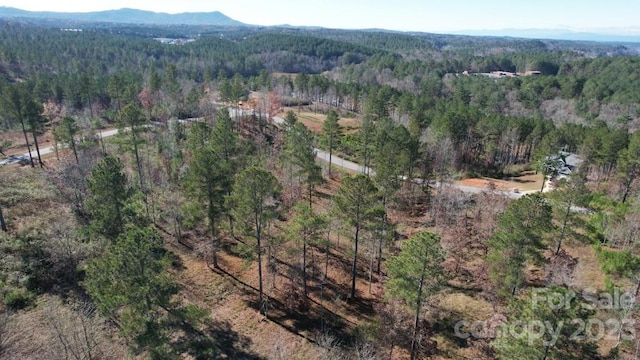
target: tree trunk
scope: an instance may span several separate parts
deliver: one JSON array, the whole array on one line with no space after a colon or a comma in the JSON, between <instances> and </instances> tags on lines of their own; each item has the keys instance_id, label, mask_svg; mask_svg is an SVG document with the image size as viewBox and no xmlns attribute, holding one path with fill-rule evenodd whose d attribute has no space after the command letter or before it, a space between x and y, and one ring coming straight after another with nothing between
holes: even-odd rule
<instances>
[{"instance_id":1,"label":"tree trunk","mask_svg":"<svg viewBox=\"0 0 640 360\"><path fill-rule=\"evenodd\" d=\"M0 208L0 229L4 232L8 232L8 231L5 220L3 214L1 206Z\"/></svg>"},{"instance_id":2,"label":"tree trunk","mask_svg":"<svg viewBox=\"0 0 640 360\"><path fill-rule=\"evenodd\" d=\"M132 125L130 130L132 135L132 139L134 147L134 151L136 162L137 169L139 177L140 189L143 194L145 194L145 204L146 202L146 195L144 190L143 177L142 168L142 164L140 159L138 146L137 142L137 138L135 135L136 130L134 125Z\"/></svg>"},{"instance_id":3,"label":"tree trunk","mask_svg":"<svg viewBox=\"0 0 640 360\"><path fill-rule=\"evenodd\" d=\"M258 219L258 215L256 215L256 241L257 245L258 265L259 287L259 308L260 313L266 317L267 313L265 307L264 308L263 285L262 263L261 248L261 228L260 223Z\"/></svg>"},{"instance_id":4,"label":"tree trunk","mask_svg":"<svg viewBox=\"0 0 640 360\"><path fill-rule=\"evenodd\" d=\"M511 293L511 294L514 298L518 287L519 274L517 274L515 279L513 287Z\"/></svg>"},{"instance_id":5,"label":"tree trunk","mask_svg":"<svg viewBox=\"0 0 640 360\"><path fill-rule=\"evenodd\" d=\"M561 248L561 245L563 241L565 234L567 224L570 214L571 205L571 201L570 201L567 206L560 236L557 247L554 255L558 255Z\"/></svg>"},{"instance_id":6,"label":"tree trunk","mask_svg":"<svg viewBox=\"0 0 640 360\"><path fill-rule=\"evenodd\" d=\"M35 128L32 132L33 140L34 138L34 143L36 150L37 155L40 167L43 168L44 166L43 162L41 158L39 147L37 139L36 131Z\"/></svg>"},{"instance_id":7,"label":"tree trunk","mask_svg":"<svg viewBox=\"0 0 640 360\"><path fill-rule=\"evenodd\" d=\"M411 359L414 360L416 357L416 343L417 331L419 323L419 317L421 308L422 300L422 294L426 269L426 262L423 267L419 284L418 289L416 305L416 311L414 321L414 326L411 343Z\"/></svg>"},{"instance_id":8,"label":"tree trunk","mask_svg":"<svg viewBox=\"0 0 640 360\"><path fill-rule=\"evenodd\" d=\"M215 235L215 231L212 225L211 229L212 239L212 264L215 269L219 269L217 250L217 241Z\"/></svg>"},{"instance_id":9,"label":"tree trunk","mask_svg":"<svg viewBox=\"0 0 640 360\"><path fill-rule=\"evenodd\" d=\"M358 240L360 228L360 226L356 226L355 235L354 247L354 251L352 267L352 278L351 291L350 295L351 299L355 298L356 279L357 271L357 260L358 244Z\"/></svg>"},{"instance_id":10,"label":"tree trunk","mask_svg":"<svg viewBox=\"0 0 640 360\"><path fill-rule=\"evenodd\" d=\"M75 141L72 136L71 141L72 148L77 165L79 165L79 160L76 147ZM57 153L57 150L56 151Z\"/></svg>"},{"instance_id":11,"label":"tree trunk","mask_svg":"<svg viewBox=\"0 0 640 360\"><path fill-rule=\"evenodd\" d=\"M387 198L385 195L383 198L383 205L384 213L382 217L382 221L383 227L381 236L379 236L378 243L377 264L376 269L376 273L380 276L381 268L382 253L383 249L384 237L386 234L387 226L386 208L387 210Z\"/></svg>"},{"instance_id":12,"label":"tree trunk","mask_svg":"<svg viewBox=\"0 0 640 360\"><path fill-rule=\"evenodd\" d=\"M333 134L330 134L329 139L329 164L328 173L328 177L331 178L332 159L333 140Z\"/></svg>"},{"instance_id":13,"label":"tree trunk","mask_svg":"<svg viewBox=\"0 0 640 360\"><path fill-rule=\"evenodd\" d=\"M372 279L373 273L374 261L376 253L375 250L375 245L376 245L372 240L370 252L370 256L369 270L368 279L369 282L368 287L368 293L371 294L372 292Z\"/></svg>"},{"instance_id":14,"label":"tree trunk","mask_svg":"<svg viewBox=\"0 0 640 360\"><path fill-rule=\"evenodd\" d=\"M213 183L209 182L208 191L209 189L209 202L208 217L211 235L212 237L212 263L215 269L219 269L218 259L217 254L217 250L218 246L215 228L215 218L214 214L213 193L212 184Z\"/></svg>"},{"instance_id":15,"label":"tree trunk","mask_svg":"<svg viewBox=\"0 0 640 360\"><path fill-rule=\"evenodd\" d=\"M626 202L628 195L630 191L633 180L633 176L629 176L628 174L629 178L625 184L624 191L622 199L622 203L624 204Z\"/></svg>"},{"instance_id":16,"label":"tree trunk","mask_svg":"<svg viewBox=\"0 0 640 360\"><path fill-rule=\"evenodd\" d=\"M307 244L306 233L303 238L303 266L302 270L303 274L303 290L304 296L307 296L307 275L306 271L307 265Z\"/></svg>"},{"instance_id":17,"label":"tree trunk","mask_svg":"<svg viewBox=\"0 0 640 360\"><path fill-rule=\"evenodd\" d=\"M103 138L103 136L101 128L98 129L99 133L99 139L101 147L102 153L102 154L106 154L106 150Z\"/></svg>"},{"instance_id":18,"label":"tree trunk","mask_svg":"<svg viewBox=\"0 0 640 360\"><path fill-rule=\"evenodd\" d=\"M31 166L33 168L35 167L32 155L31 154L31 148L29 143L26 129L24 123L24 122L21 118L21 125L27 148Z\"/></svg>"},{"instance_id":19,"label":"tree trunk","mask_svg":"<svg viewBox=\"0 0 640 360\"><path fill-rule=\"evenodd\" d=\"M182 241L181 227L181 223L179 219L179 216L174 216L174 235L178 243L182 244L184 245Z\"/></svg>"}]
</instances>

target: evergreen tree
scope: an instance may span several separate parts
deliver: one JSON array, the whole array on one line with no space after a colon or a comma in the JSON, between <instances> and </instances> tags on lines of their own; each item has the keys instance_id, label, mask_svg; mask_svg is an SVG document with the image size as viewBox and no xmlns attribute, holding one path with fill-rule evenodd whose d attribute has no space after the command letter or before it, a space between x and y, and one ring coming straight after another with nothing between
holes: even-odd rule
<instances>
[{"instance_id":1,"label":"evergreen tree","mask_svg":"<svg viewBox=\"0 0 640 360\"><path fill-rule=\"evenodd\" d=\"M43 110L42 104L36 102L30 94L29 96L25 98L25 104L24 113L31 132L36 150L37 157L41 168L44 167L44 163L42 160L39 147L38 138L40 133L44 132L44 128L46 121L46 117L42 116Z\"/></svg>"},{"instance_id":2,"label":"evergreen tree","mask_svg":"<svg viewBox=\"0 0 640 360\"><path fill-rule=\"evenodd\" d=\"M91 228L98 234L105 236L113 241L123 232L125 219L124 209L127 202L131 198L131 193L127 183L127 178L123 171L123 166L121 162L118 158L112 156L108 156L98 162L87 179L87 184L91 195L87 201L86 207L91 217Z\"/></svg>"},{"instance_id":3,"label":"evergreen tree","mask_svg":"<svg viewBox=\"0 0 640 360\"><path fill-rule=\"evenodd\" d=\"M177 347L170 345L175 334L189 329L207 313L193 306L184 307L173 299L178 290L168 272L172 262L162 247L162 239L153 228L130 226L114 242L109 245L104 255L92 261L87 265L86 276L83 285L93 300L100 313L116 320L120 326L123 335L134 340L137 352L147 351L151 358L177 358Z\"/></svg>"},{"instance_id":4,"label":"evergreen tree","mask_svg":"<svg viewBox=\"0 0 640 360\"><path fill-rule=\"evenodd\" d=\"M618 175L621 181L623 191L621 202L625 203L629 195L632 191L634 182L640 177L640 133L636 132L631 135L628 148L620 152L618 163L619 170Z\"/></svg>"},{"instance_id":5,"label":"evergreen tree","mask_svg":"<svg viewBox=\"0 0 640 360\"><path fill-rule=\"evenodd\" d=\"M220 108L216 114L216 124L211 133L211 143L212 149L220 159L220 170L222 179L221 186L227 197L231 196L233 180L238 170L240 152L240 148L238 134L233 131L233 122L230 116L227 108ZM233 217L230 210L227 205L223 203L222 212L227 214L231 230L233 234Z\"/></svg>"},{"instance_id":6,"label":"evergreen tree","mask_svg":"<svg viewBox=\"0 0 640 360\"><path fill-rule=\"evenodd\" d=\"M293 111L288 111L285 115L284 122L285 131L289 131L298 121L297 117Z\"/></svg>"},{"instance_id":7,"label":"evergreen tree","mask_svg":"<svg viewBox=\"0 0 640 360\"><path fill-rule=\"evenodd\" d=\"M186 182L187 195L191 198L194 203L200 203L206 211L212 244L212 264L215 268L219 268L217 254L219 246L219 240L217 234L217 220L222 213L224 208L224 196L228 193L229 175L225 169L222 155L213 150L213 144L209 141L210 131L207 125L203 124L192 129L189 141L192 145L192 152ZM204 142L199 145L195 145L200 141Z\"/></svg>"},{"instance_id":8,"label":"evergreen tree","mask_svg":"<svg viewBox=\"0 0 640 360\"><path fill-rule=\"evenodd\" d=\"M361 159L363 166L363 171L368 174L370 168L374 150L375 142L374 144L375 132L375 124L371 116L365 115L358 136L358 152L361 157Z\"/></svg>"},{"instance_id":9,"label":"evergreen tree","mask_svg":"<svg viewBox=\"0 0 640 360\"><path fill-rule=\"evenodd\" d=\"M316 162L316 150L314 146L314 135L303 123L295 122L287 132L285 136L284 152L286 161L298 168L295 175L304 177L303 182L307 185L309 206L311 206L312 202L312 197L315 187L323 182L320 166Z\"/></svg>"},{"instance_id":10,"label":"evergreen tree","mask_svg":"<svg viewBox=\"0 0 640 360\"><path fill-rule=\"evenodd\" d=\"M552 208L540 194L531 194L524 196L510 204L506 211L498 217L497 227L492 238L488 240L489 253L488 258L490 265L490 278L497 286L499 295L509 295L514 296L516 292L525 279L524 270L528 263L539 264L545 262L541 252L546 248L545 235L553 229L552 221Z\"/></svg>"},{"instance_id":11,"label":"evergreen tree","mask_svg":"<svg viewBox=\"0 0 640 360\"><path fill-rule=\"evenodd\" d=\"M132 103L125 106L116 115L119 134L123 139L126 150L132 152L135 158L135 162L137 171L140 190L144 196L145 204L147 204L147 191L144 180L142 165L142 160L140 156L140 146L146 141L140 134L147 130L144 124L145 123L145 119L140 108L136 105ZM147 213L148 211L148 204L147 206Z\"/></svg>"},{"instance_id":12,"label":"evergreen tree","mask_svg":"<svg viewBox=\"0 0 640 360\"><path fill-rule=\"evenodd\" d=\"M80 130L74 118L68 116L64 116L60 121L59 126L55 129L54 134L56 141L66 143L72 150L77 164L79 165L79 161L76 146L75 137Z\"/></svg>"},{"instance_id":13,"label":"evergreen tree","mask_svg":"<svg viewBox=\"0 0 640 360\"><path fill-rule=\"evenodd\" d=\"M291 222L291 224L287 230L289 238L292 238L300 241L302 245L302 274L303 292L306 297L307 295L307 250L308 244L318 244L320 240L320 236L327 226L327 222L325 218L314 214L312 209L309 204L304 201L300 201L294 208L295 215Z\"/></svg>"},{"instance_id":14,"label":"evergreen tree","mask_svg":"<svg viewBox=\"0 0 640 360\"><path fill-rule=\"evenodd\" d=\"M433 233L422 232L413 236L405 242L399 254L390 258L387 263L389 278L387 285L390 296L403 299L414 311L414 326L411 345L411 354L413 360L416 356L416 339L422 306L428 296L436 292L445 280L442 265L445 259L445 253L441 246L439 237Z\"/></svg>"},{"instance_id":15,"label":"evergreen tree","mask_svg":"<svg viewBox=\"0 0 640 360\"><path fill-rule=\"evenodd\" d=\"M123 98L123 93L125 85L122 76L118 74L114 74L109 77L107 84L107 93L112 100L116 102L116 107L117 111L121 111L121 105Z\"/></svg>"},{"instance_id":16,"label":"evergreen tree","mask_svg":"<svg viewBox=\"0 0 640 360\"><path fill-rule=\"evenodd\" d=\"M380 206L380 200L378 190L372 180L364 174L348 177L343 180L341 185L334 197L334 203L338 214L349 224L354 227L354 245L351 276L352 280L350 297L355 299L355 287L357 272L357 266L358 248L360 237L360 233L365 227L370 222L378 215L380 211L384 211Z\"/></svg>"},{"instance_id":17,"label":"evergreen tree","mask_svg":"<svg viewBox=\"0 0 640 360\"><path fill-rule=\"evenodd\" d=\"M16 121L20 123L24 137L25 144L27 145L27 150L29 153L29 160L31 164L31 167L35 167L31 153L31 147L29 144L29 139L27 136L27 126L29 123L29 113L27 109L31 101L29 99L30 95L24 84L20 83L4 86L0 105L9 119L9 121Z\"/></svg>"},{"instance_id":18,"label":"evergreen tree","mask_svg":"<svg viewBox=\"0 0 640 360\"><path fill-rule=\"evenodd\" d=\"M258 166L252 166L242 171L238 176L234 185L232 196L232 202L234 205L234 213L235 217L243 227L246 235L252 237L255 241L255 251L258 261L259 299L260 312L266 316L266 312L263 286L262 263L262 249L263 243L269 223L275 219L277 204L276 199L281 189L277 179L267 170Z\"/></svg>"},{"instance_id":19,"label":"evergreen tree","mask_svg":"<svg viewBox=\"0 0 640 360\"><path fill-rule=\"evenodd\" d=\"M596 343L588 336L592 334L592 324L589 320L593 313L590 308L593 304L582 303L580 299L565 288L553 286L542 291L538 289L532 289L525 300L515 298L511 299L507 308L508 322L498 329L500 334L492 343L498 359L544 360L549 359L566 360L594 359L599 358ZM556 300L561 298L561 302L557 304Z\"/></svg>"},{"instance_id":20,"label":"evergreen tree","mask_svg":"<svg viewBox=\"0 0 640 360\"><path fill-rule=\"evenodd\" d=\"M342 129L339 123L339 117L336 111L332 109L329 112L323 124L322 130L322 134L329 151L329 169L328 174L331 178L331 173L332 157L333 149L339 147L342 134Z\"/></svg>"},{"instance_id":21,"label":"evergreen tree","mask_svg":"<svg viewBox=\"0 0 640 360\"><path fill-rule=\"evenodd\" d=\"M555 252L556 256L560 253L561 247L567 235L569 234L578 235L572 229L579 220L574 214L575 210L574 207L577 206L581 207L587 205L590 191L585 185L586 179L584 174L580 172L574 172L571 176L558 182L558 188L549 194L550 199L554 206L559 212L560 233L557 242Z\"/></svg>"}]
</instances>

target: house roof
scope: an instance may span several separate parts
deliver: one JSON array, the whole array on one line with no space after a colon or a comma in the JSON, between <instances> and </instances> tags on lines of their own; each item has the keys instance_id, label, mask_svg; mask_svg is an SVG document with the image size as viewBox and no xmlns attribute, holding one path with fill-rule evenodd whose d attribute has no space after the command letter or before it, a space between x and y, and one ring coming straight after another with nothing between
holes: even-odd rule
<instances>
[{"instance_id":1,"label":"house roof","mask_svg":"<svg viewBox=\"0 0 640 360\"><path fill-rule=\"evenodd\" d=\"M565 157L565 164L568 166L577 167L582 163L585 161L579 157L579 156L575 154L571 154Z\"/></svg>"}]
</instances>

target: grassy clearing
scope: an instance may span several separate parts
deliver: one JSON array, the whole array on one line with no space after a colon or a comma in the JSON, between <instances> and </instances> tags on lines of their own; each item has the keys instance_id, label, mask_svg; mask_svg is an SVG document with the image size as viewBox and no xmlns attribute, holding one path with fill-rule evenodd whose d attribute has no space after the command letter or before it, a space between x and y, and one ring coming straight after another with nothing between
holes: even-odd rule
<instances>
[{"instance_id":1,"label":"grassy clearing","mask_svg":"<svg viewBox=\"0 0 640 360\"><path fill-rule=\"evenodd\" d=\"M318 134L322 133L322 124L326 118L326 114L319 113L315 113L306 109L300 112L294 107L285 107L278 116L284 117L287 111L293 111L296 115L299 121L301 122L311 130ZM339 122L340 124L347 133L356 132L360 125L359 119L349 118L341 118Z\"/></svg>"},{"instance_id":2,"label":"grassy clearing","mask_svg":"<svg viewBox=\"0 0 640 360\"><path fill-rule=\"evenodd\" d=\"M496 186L496 189L504 191L514 191L515 188L518 192L539 191L541 188L543 178L541 174L535 174L535 172L529 171L525 171L520 175L505 179L498 179L486 177L464 179L455 182L457 183L455 184L473 187L487 188L491 182Z\"/></svg>"}]
</instances>

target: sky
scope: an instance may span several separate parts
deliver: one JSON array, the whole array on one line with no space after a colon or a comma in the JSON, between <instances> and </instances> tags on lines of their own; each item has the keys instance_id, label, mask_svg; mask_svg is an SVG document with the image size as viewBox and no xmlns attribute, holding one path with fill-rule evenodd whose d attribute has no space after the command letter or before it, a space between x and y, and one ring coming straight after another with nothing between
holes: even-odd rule
<instances>
[{"instance_id":1,"label":"sky","mask_svg":"<svg viewBox=\"0 0 640 360\"><path fill-rule=\"evenodd\" d=\"M77 1L27 0L0 0L0 5L35 11L85 12L129 8L170 13L219 11L232 18L247 24L264 25L320 26L330 28L353 29L378 28L391 30L437 32L472 30L528 29L566 29L576 31L593 31L640 35L640 0L539 0L535 1L505 0L323 0L316 1L300 0L103 0Z\"/></svg>"}]
</instances>

